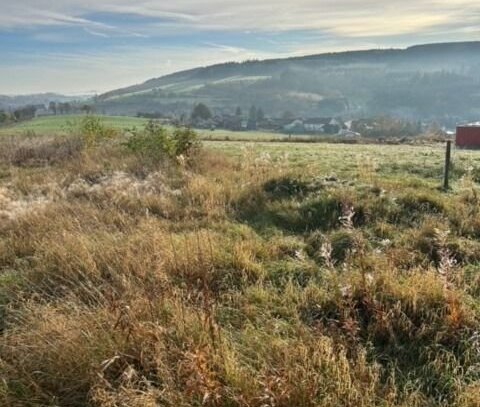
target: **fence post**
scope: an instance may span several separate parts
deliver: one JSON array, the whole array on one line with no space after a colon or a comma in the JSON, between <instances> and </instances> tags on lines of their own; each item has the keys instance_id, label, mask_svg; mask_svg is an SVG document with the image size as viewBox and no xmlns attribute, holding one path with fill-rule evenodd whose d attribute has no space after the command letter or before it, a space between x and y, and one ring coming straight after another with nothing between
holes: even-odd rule
<instances>
[{"instance_id":1,"label":"fence post","mask_svg":"<svg viewBox=\"0 0 480 407\"><path fill-rule=\"evenodd\" d=\"M450 141L447 141L446 152L445 160L444 177L443 189L448 191L449 187L449 177L451 162L451 149L452 141L448 140Z\"/></svg>"}]
</instances>

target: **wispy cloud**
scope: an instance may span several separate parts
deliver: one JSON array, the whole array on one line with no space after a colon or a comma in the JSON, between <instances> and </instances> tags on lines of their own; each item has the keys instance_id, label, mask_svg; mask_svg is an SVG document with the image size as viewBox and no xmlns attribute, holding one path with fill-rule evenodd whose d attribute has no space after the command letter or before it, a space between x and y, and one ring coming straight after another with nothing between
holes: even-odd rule
<instances>
[{"instance_id":1,"label":"wispy cloud","mask_svg":"<svg viewBox=\"0 0 480 407\"><path fill-rule=\"evenodd\" d=\"M84 31L91 35L106 38L110 38L110 36L108 34L101 32L93 30L87 27L83 27Z\"/></svg>"},{"instance_id":2,"label":"wispy cloud","mask_svg":"<svg viewBox=\"0 0 480 407\"><path fill-rule=\"evenodd\" d=\"M249 51L243 48L235 47L227 45L219 44L211 42L204 42L203 44L207 46L225 51L228 53L233 54L239 54L248 52Z\"/></svg>"},{"instance_id":3,"label":"wispy cloud","mask_svg":"<svg viewBox=\"0 0 480 407\"><path fill-rule=\"evenodd\" d=\"M18 0L9 2L5 0L0 13L0 42L2 46L2 58L0 62L0 93L17 89L74 91L95 88L102 90L130 84L177 70L226 61L294 55L341 50L401 46L417 43L466 40L480 40L480 2L476 0L323 0L265 0L254 2L243 0L178 0L174 2L147 0L54 0Z\"/></svg>"},{"instance_id":4,"label":"wispy cloud","mask_svg":"<svg viewBox=\"0 0 480 407\"><path fill-rule=\"evenodd\" d=\"M178 0L174 2L165 2L146 0L137 0L134 4L129 0L94 1L74 0L58 0L54 2L45 0L21 0L4 6L0 20L0 27L6 28L19 27L27 25L72 24L90 25L96 23L82 17L86 14L94 12L102 12L141 16L158 19L168 23L173 23L183 30L187 27L193 30L251 30L255 31L322 30L326 30L347 36L367 36L392 35L418 32L448 23L453 19L471 16L473 12L480 12L480 5L477 0L391 0L387 1L369 0L298 0L294 2L290 0L265 0L255 3L239 0L222 1L216 0ZM470 23L478 24L478 19Z\"/></svg>"}]
</instances>

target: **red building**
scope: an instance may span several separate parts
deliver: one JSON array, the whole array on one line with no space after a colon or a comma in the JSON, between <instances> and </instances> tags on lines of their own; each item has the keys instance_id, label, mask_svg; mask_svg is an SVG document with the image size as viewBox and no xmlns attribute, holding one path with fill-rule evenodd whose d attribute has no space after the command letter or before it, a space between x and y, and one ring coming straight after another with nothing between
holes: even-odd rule
<instances>
[{"instance_id":1,"label":"red building","mask_svg":"<svg viewBox=\"0 0 480 407\"><path fill-rule=\"evenodd\" d=\"M456 139L456 146L462 148L480 148L480 123L475 123L477 124L472 124L457 126Z\"/></svg>"}]
</instances>

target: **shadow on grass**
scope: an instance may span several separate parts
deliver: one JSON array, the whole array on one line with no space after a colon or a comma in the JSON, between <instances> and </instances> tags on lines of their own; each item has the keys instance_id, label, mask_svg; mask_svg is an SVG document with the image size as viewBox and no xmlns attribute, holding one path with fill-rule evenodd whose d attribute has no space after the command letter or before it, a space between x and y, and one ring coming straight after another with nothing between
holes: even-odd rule
<instances>
[{"instance_id":1,"label":"shadow on grass","mask_svg":"<svg viewBox=\"0 0 480 407\"><path fill-rule=\"evenodd\" d=\"M443 216L448 214L448 207L437 191L416 191L412 189L398 195L394 193L386 194L376 187L343 188L339 182L328 183L316 180L309 182L287 177L270 180L261 186L247 191L234 205L234 215L237 220L250 226L260 232L266 232L277 229L288 233L301 234L316 231L326 232L339 228L342 224L341 218L349 211L353 211L352 222L354 227L360 227L380 221L395 225L410 227L418 226L426 216Z\"/></svg>"},{"instance_id":2,"label":"shadow on grass","mask_svg":"<svg viewBox=\"0 0 480 407\"><path fill-rule=\"evenodd\" d=\"M322 183L318 182L309 183L295 179L284 177L284 178L268 181L261 188L250 191L235 203L235 216L240 222L245 223L260 232L277 229L290 233L299 234L316 230L327 231L339 227L341 218L345 204L341 198L329 192Z\"/></svg>"}]
</instances>

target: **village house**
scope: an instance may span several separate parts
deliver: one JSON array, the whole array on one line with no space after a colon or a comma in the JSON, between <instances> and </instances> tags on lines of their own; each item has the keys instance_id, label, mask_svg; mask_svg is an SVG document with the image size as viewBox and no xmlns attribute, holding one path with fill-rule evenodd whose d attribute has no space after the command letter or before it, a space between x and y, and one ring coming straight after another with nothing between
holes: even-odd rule
<instances>
[{"instance_id":1,"label":"village house","mask_svg":"<svg viewBox=\"0 0 480 407\"><path fill-rule=\"evenodd\" d=\"M333 135L338 134L343 129L347 129L343 122L338 119L332 118L310 118L308 119L297 119L290 123L284 126L283 129L286 132L294 134L324 134Z\"/></svg>"},{"instance_id":2,"label":"village house","mask_svg":"<svg viewBox=\"0 0 480 407\"><path fill-rule=\"evenodd\" d=\"M287 133L292 134L303 134L305 133L305 129L303 121L301 119L297 119L295 120L289 124L284 126L283 130Z\"/></svg>"},{"instance_id":3,"label":"village house","mask_svg":"<svg viewBox=\"0 0 480 407\"><path fill-rule=\"evenodd\" d=\"M242 125L242 119L240 116L229 114L222 114L221 117L218 127L233 131L240 131L242 128L241 123Z\"/></svg>"},{"instance_id":4,"label":"village house","mask_svg":"<svg viewBox=\"0 0 480 407\"><path fill-rule=\"evenodd\" d=\"M339 136L347 138L354 138L361 137L361 134L357 132L347 129L341 129L338 134Z\"/></svg>"}]
</instances>

